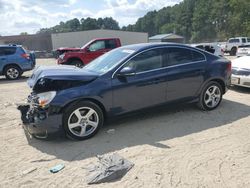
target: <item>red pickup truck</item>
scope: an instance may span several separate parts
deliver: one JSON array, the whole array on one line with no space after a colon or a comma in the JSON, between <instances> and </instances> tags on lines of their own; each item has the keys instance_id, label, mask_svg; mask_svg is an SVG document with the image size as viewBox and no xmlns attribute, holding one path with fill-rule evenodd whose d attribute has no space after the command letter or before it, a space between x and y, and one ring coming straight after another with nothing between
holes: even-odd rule
<instances>
[{"instance_id":1,"label":"red pickup truck","mask_svg":"<svg viewBox=\"0 0 250 188\"><path fill-rule=\"evenodd\" d=\"M90 62L96 58L109 51L113 49L121 46L121 43L119 38L98 38L100 39L95 39L91 41L86 44L81 48L60 48L56 50L61 54L56 62L59 64L73 65L76 66L81 67Z\"/></svg>"}]
</instances>

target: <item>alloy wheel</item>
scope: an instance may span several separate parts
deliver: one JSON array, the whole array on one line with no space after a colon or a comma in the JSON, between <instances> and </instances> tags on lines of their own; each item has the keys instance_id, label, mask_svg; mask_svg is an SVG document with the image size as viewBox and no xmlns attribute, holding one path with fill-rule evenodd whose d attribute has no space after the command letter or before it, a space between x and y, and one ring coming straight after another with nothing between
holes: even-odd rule
<instances>
[{"instance_id":1,"label":"alloy wheel","mask_svg":"<svg viewBox=\"0 0 250 188\"><path fill-rule=\"evenodd\" d=\"M95 131L98 126L99 122L99 118L97 112L93 109L89 107L81 107L72 112L68 119L68 128L71 133L78 137L85 137L89 135Z\"/></svg>"},{"instance_id":2,"label":"alloy wheel","mask_svg":"<svg viewBox=\"0 0 250 188\"><path fill-rule=\"evenodd\" d=\"M210 108L213 108L217 106L220 102L221 98L221 92L219 87L215 85L211 85L213 86L208 87L205 93L204 98L205 105Z\"/></svg>"}]
</instances>

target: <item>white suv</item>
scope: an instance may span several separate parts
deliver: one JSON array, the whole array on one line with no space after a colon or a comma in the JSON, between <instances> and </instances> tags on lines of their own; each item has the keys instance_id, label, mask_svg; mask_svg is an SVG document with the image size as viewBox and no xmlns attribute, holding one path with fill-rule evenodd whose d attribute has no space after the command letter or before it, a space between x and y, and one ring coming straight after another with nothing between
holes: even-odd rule
<instances>
[{"instance_id":1,"label":"white suv","mask_svg":"<svg viewBox=\"0 0 250 188\"><path fill-rule=\"evenodd\" d=\"M235 38L230 38L226 44L224 45L226 46L221 45L221 46L223 49L225 53L230 53L230 55L235 56L238 48L240 46L250 44L250 38L246 37L237 37Z\"/></svg>"}]
</instances>

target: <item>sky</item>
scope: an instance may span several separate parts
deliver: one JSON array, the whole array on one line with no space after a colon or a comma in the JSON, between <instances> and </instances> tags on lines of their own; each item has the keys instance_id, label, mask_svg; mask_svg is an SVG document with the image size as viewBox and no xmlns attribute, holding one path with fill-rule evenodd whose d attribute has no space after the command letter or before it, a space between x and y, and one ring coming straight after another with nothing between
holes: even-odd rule
<instances>
[{"instance_id":1,"label":"sky","mask_svg":"<svg viewBox=\"0 0 250 188\"><path fill-rule=\"evenodd\" d=\"M51 27L58 24L61 21L66 21L70 19L76 18L80 19L89 17L96 18L112 17L119 22L120 27L130 24L134 24L138 18L144 16L149 11L158 10L166 6L172 6L180 2L182 0L0 0L0 35L4 36L9 35L16 35L22 32L26 32L30 34L36 33L41 28Z\"/></svg>"}]
</instances>

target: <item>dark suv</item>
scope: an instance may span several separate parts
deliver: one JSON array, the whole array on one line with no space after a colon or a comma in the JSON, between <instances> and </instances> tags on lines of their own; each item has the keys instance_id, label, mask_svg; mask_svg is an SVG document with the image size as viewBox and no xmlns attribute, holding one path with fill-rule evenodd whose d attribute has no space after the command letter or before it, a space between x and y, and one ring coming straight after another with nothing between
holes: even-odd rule
<instances>
[{"instance_id":1,"label":"dark suv","mask_svg":"<svg viewBox=\"0 0 250 188\"><path fill-rule=\"evenodd\" d=\"M29 104L25 106L20 106L24 127L32 134L39 137L47 137L49 134L64 130L67 135L72 138L82 140L95 135L104 122L105 118L141 109L173 102L192 102L197 103L200 108L204 110L212 110L218 107L230 83L231 69L231 62L225 59L199 49L184 45L163 43L157 44L140 44L121 47L111 51L93 61L82 69L71 66L39 67L28 81L29 86L33 88L33 93L28 97Z\"/></svg>"},{"instance_id":2,"label":"dark suv","mask_svg":"<svg viewBox=\"0 0 250 188\"><path fill-rule=\"evenodd\" d=\"M35 57L33 53L28 53L22 46L18 45L0 45L0 75L5 75L7 79L13 80L17 79L21 76L23 72L33 69L35 65Z\"/></svg>"}]
</instances>

